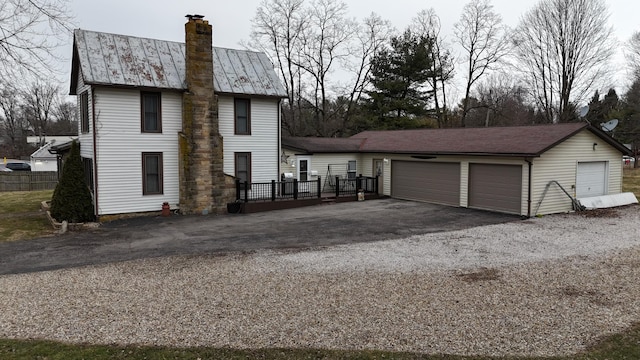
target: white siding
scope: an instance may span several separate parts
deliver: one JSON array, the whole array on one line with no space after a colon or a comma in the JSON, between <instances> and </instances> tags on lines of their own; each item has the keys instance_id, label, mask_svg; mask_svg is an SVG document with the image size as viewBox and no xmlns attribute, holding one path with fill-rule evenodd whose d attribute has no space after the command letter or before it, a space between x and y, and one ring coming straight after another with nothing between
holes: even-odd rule
<instances>
[{"instance_id":1,"label":"white siding","mask_svg":"<svg viewBox=\"0 0 640 360\"><path fill-rule=\"evenodd\" d=\"M293 173L295 178L296 169L294 165L296 157L295 152L292 151L287 149L283 149L280 153L284 152L286 160L286 162L281 161L280 166L280 168L281 174L288 173Z\"/></svg>"},{"instance_id":2,"label":"white siding","mask_svg":"<svg viewBox=\"0 0 640 360\"><path fill-rule=\"evenodd\" d=\"M172 92L163 92L161 98L162 133L141 133L140 104L140 91L109 88L94 88L97 131L97 163L98 215L152 211L159 211L163 202L169 202L173 208L179 202L178 133L181 129L182 105L182 97L180 93ZM143 195L142 182L142 152L163 152L163 195Z\"/></svg>"},{"instance_id":3,"label":"white siding","mask_svg":"<svg viewBox=\"0 0 640 360\"><path fill-rule=\"evenodd\" d=\"M219 131L223 137L224 155L224 172L235 177L235 152L251 152L251 182L266 182L279 179L278 168L280 158L278 133L279 127L278 116L279 108L277 99L263 99L251 98L250 103L251 135L234 135L234 97L220 96L218 100L219 112Z\"/></svg>"},{"instance_id":4,"label":"white siding","mask_svg":"<svg viewBox=\"0 0 640 360\"><path fill-rule=\"evenodd\" d=\"M552 180L558 181L566 191L575 196L576 175L578 162L585 161L608 161L607 190L609 194L621 193L622 185L622 164L620 152L587 130L586 129L546 152L540 158L534 159L532 186L534 195L532 201L533 213L540 202L545 186ZM551 185L537 213L531 215L565 212L572 211L571 200L555 185ZM598 143L594 149L593 143Z\"/></svg>"},{"instance_id":5,"label":"white siding","mask_svg":"<svg viewBox=\"0 0 640 360\"><path fill-rule=\"evenodd\" d=\"M309 155L305 154L298 154L286 148L284 152L289 158L288 163L281 163L281 173L289 172L293 173L294 177L297 177L297 168L291 164L297 164L296 159L300 157L310 158L309 172L316 171L318 176L309 176L309 180L316 180L319 176L321 179L321 185L323 188L328 176L329 169L329 165L333 165L331 175L333 178L337 175L346 176L347 167L348 161L356 161L356 175L361 174L365 176L370 176L371 166L369 163L369 172L364 172L367 168L362 155L355 153L343 153L335 154L321 153Z\"/></svg>"},{"instance_id":6,"label":"white siding","mask_svg":"<svg viewBox=\"0 0 640 360\"><path fill-rule=\"evenodd\" d=\"M78 113L78 140L81 146L80 151L81 157L93 159L93 123L92 119L93 113L93 107L92 90L90 86L85 84L80 70L78 73L78 79L76 92L78 95L76 100L77 104L77 110L81 109L80 102L80 94L88 90L89 128L89 133L82 133L81 115Z\"/></svg>"}]
</instances>

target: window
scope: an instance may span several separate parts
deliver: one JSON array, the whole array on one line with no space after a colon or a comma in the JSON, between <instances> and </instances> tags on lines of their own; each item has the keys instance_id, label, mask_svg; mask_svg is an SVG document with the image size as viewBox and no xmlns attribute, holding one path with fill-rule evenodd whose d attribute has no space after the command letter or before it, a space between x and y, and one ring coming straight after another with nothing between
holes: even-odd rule
<instances>
[{"instance_id":1,"label":"window","mask_svg":"<svg viewBox=\"0 0 640 360\"><path fill-rule=\"evenodd\" d=\"M250 99L240 99L236 98L234 101L235 123L235 134L242 135L251 135L250 109Z\"/></svg>"},{"instance_id":2,"label":"window","mask_svg":"<svg viewBox=\"0 0 640 360\"><path fill-rule=\"evenodd\" d=\"M86 184L89 188L92 193L94 191L93 170L93 162L91 158L84 158L83 156L82 160L85 178L85 182Z\"/></svg>"},{"instance_id":3,"label":"window","mask_svg":"<svg viewBox=\"0 0 640 360\"><path fill-rule=\"evenodd\" d=\"M163 172L162 165L163 161L162 157L162 153L142 153L143 183L143 195L163 194Z\"/></svg>"},{"instance_id":4,"label":"window","mask_svg":"<svg viewBox=\"0 0 640 360\"><path fill-rule=\"evenodd\" d=\"M355 179L356 177L356 161L354 160L350 161L348 161L347 168L347 173L348 179Z\"/></svg>"},{"instance_id":5,"label":"window","mask_svg":"<svg viewBox=\"0 0 640 360\"><path fill-rule=\"evenodd\" d=\"M142 132L162 133L161 120L161 94L157 92L141 92L141 124Z\"/></svg>"},{"instance_id":6,"label":"window","mask_svg":"<svg viewBox=\"0 0 640 360\"><path fill-rule=\"evenodd\" d=\"M244 189L244 185L245 181L249 184L251 183L251 153L235 153L235 173L236 179L240 181L241 189Z\"/></svg>"},{"instance_id":7,"label":"window","mask_svg":"<svg viewBox=\"0 0 640 360\"><path fill-rule=\"evenodd\" d=\"M80 94L80 107L81 129L81 133L88 133L89 131L89 112L88 95L88 91L86 91Z\"/></svg>"}]
</instances>

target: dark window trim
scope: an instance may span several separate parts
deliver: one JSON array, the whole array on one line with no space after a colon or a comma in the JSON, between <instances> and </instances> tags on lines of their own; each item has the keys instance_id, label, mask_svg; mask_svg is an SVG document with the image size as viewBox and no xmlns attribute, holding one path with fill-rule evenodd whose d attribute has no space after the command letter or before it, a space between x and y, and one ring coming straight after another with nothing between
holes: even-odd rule
<instances>
[{"instance_id":1,"label":"dark window trim","mask_svg":"<svg viewBox=\"0 0 640 360\"><path fill-rule=\"evenodd\" d=\"M252 180L252 164L251 153L249 152L237 152L235 153L234 154L234 164L235 176L238 180L239 179L238 170L238 163L239 157L243 156L247 156L247 180L249 189L251 186ZM244 189L243 184L241 184L241 189Z\"/></svg>"},{"instance_id":2,"label":"dark window trim","mask_svg":"<svg viewBox=\"0 0 640 360\"><path fill-rule=\"evenodd\" d=\"M234 98L234 134L237 135L251 135L251 102L249 98ZM237 114L237 106L238 102L246 102L247 106L247 132L239 132L238 129L237 125L238 121Z\"/></svg>"},{"instance_id":3,"label":"dark window trim","mask_svg":"<svg viewBox=\"0 0 640 360\"><path fill-rule=\"evenodd\" d=\"M142 175L143 195L163 195L163 153L159 152L142 152ZM147 190L146 177L147 179L146 158L150 156L158 156L158 163L159 185L159 192L151 192Z\"/></svg>"},{"instance_id":4,"label":"dark window trim","mask_svg":"<svg viewBox=\"0 0 640 360\"><path fill-rule=\"evenodd\" d=\"M81 129L81 133L89 133L89 96L88 91L85 91L80 94L80 115Z\"/></svg>"},{"instance_id":5,"label":"dark window trim","mask_svg":"<svg viewBox=\"0 0 640 360\"><path fill-rule=\"evenodd\" d=\"M93 160L92 158L88 158L82 157L82 160L85 178L85 182L86 184L89 188L92 194L94 193L94 189L93 168Z\"/></svg>"},{"instance_id":6,"label":"dark window trim","mask_svg":"<svg viewBox=\"0 0 640 360\"><path fill-rule=\"evenodd\" d=\"M146 133L162 133L162 117L161 92L141 91L140 94L140 106L141 132ZM145 102L144 100L146 95L153 95L157 96L157 122L158 122L156 130L147 130L145 127Z\"/></svg>"}]
</instances>

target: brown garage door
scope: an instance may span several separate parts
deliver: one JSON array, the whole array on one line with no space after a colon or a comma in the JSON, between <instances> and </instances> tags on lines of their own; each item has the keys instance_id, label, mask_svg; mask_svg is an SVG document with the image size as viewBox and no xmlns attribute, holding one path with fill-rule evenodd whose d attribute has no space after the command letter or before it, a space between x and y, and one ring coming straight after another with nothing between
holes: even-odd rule
<instances>
[{"instance_id":1,"label":"brown garage door","mask_svg":"<svg viewBox=\"0 0 640 360\"><path fill-rule=\"evenodd\" d=\"M522 180L522 166L517 165L475 164L469 164L469 186L468 203L469 207L493 210L517 214L521 214Z\"/></svg>"},{"instance_id":2,"label":"brown garage door","mask_svg":"<svg viewBox=\"0 0 640 360\"><path fill-rule=\"evenodd\" d=\"M418 200L437 203L459 206L460 202L460 163L452 163L418 162L406 161L392 161L391 188L391 193L393 197L412 200Z\"/></svg>"}]
</instances>

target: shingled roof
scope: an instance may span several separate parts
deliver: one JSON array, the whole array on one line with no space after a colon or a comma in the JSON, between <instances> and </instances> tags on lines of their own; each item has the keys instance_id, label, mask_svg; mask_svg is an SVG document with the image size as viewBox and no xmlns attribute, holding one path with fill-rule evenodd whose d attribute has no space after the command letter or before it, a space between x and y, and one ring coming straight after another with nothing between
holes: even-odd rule
<instances>
[{"instance_id":1,"label":"shingled roof","mask_svg":"<svg viewBox=\"0 0 640 360\"><path fill-rule=\"evenodd\" d=\"M584 122L546 125L477 128L417 129L411 130L365 131L348 138L337 139L317 138L283 138L282 142L283 146L312 153L328 153L347 152L413 154L432 155L478 155L520 157L536 157L581 131L586 130L591 132L617 149L623 154L629 154L630 150L608 135Z\"/></svg>"},{"instance_id":2,"label":"shingled roof","mask_svg":"<svg viewBox=\"0 0 640 360\"><path fill-rule=\"evenodd\" d=\"M365 139L350 138L329 138L307 137L283 137L281 142L283 147L299 152L312 154L315 153L348 153L359 152L362 144L364 143Z\"/></svg>"},{"instance_id":3,"label":"shingled roof","mask_svg":"<svg viewBox=\"0 0 640 360\"><path fill-rule=\"evenodd\" d=\"M182 43L76 29L74 33L73 53L70 95L76 95L78 76L80 70L85 83L93 85L169 89L182 91L186 89L185 76L186 72L185 47ZM214 79L214 89L217 93L286 97L286 93L273 68L273 64L264 53L249 51L213 47Z\"/></svg>"}]
</instances>

